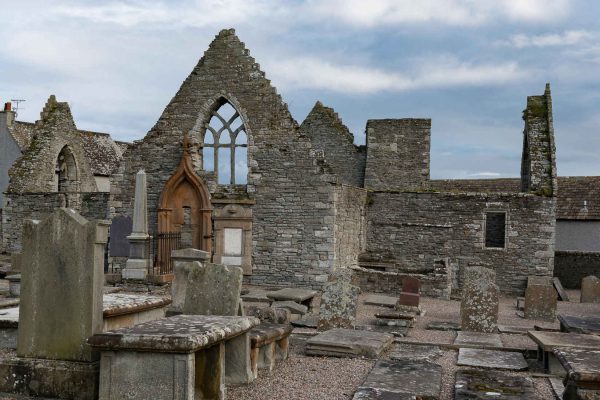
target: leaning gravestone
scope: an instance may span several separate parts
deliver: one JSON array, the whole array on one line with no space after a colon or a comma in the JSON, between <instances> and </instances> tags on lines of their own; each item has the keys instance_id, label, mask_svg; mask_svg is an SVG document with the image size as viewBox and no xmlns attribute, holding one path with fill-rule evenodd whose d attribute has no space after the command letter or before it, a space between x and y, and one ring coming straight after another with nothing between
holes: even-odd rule
<instances>
[{"instance_id":1,"label":"leaning gravestone","mask_svg":"<svg viewBox=\"0 0 600 400\"><path fill-rule=\"evenodd\" d=\"M582 279L581 290L581 303L600 303L600 279L597 277L592 275L586 277Z\"/></svg>"},{"instance_id":2,"label":"leaning gravestone","mask_svg":"<svg viewBox=\"0 0 600 400\"><path fill-rule=\"evenodd\" d=\"M334 328L354 328L359 294L360 288L351 284L351 270L339 270L332 273L327 284L325 285L321 299L320 312L320 316L317 329L322 331Z\"/></svg>"},{"instance_id":3,"label":"leaning gravestone","mask_svg":"<svg viewBox=\"0 0 600 400\"><path fill-rule=\"evenodd\" d=\"M463 294L461 305L461 327L463 331L467 331L491 333L496 332L498 315L499 299L499 289L495 282L495 272L491 269L476 267L469 267L465 272L465 277L466 281L464 285Z\"/></svg>"},{"instance_id":4,"label":"leaning gravestone","mask_svg":"<svg viewBox=\"0 0 600 400\"><path fill-rule=\"evenodd\" d=\"M110 228L109 253L110 257L128 257L130 250L130 244L127 238L132 232L133 223L131 217L127 216L118 216L114 218L113 217Z\"/></svg>"},{"instance_id":5,"label":"leaning gravestone","mask_svg":"<svg viewBox=\"0 0 600 400\"><path fill-rule=\"evenodd\" d=\"M43 221L25 221L23 232L23 262L19 329L18 330L17 356L58 360L91 361L97 357L85 343L86 338L102 331L103 321L103 269L104 253L108 232L108 223L101 221L88 221L73 210L63 208L57 210L48 218Z\"/></svg>"},{"instance_id":6,"label":"leaning gravestone","mask_svg":"<svg viewBox=\"0 0 600 400\"><path fill-rule=\"evenodd\" d=\"M240 295L242 283L243 271L240 267L230 266L208 263L203 265L196 261L193 265L189 272L184 304L182 310L184 314L193 315L206 315L237 316L240 308Z\"/></svg>"},{"instance_id":7,"label":"leaning gravestone","mask_svg":"<svg viewBox=\"0 0 600 400\"><path fill-rule=\"evenodd\" d=\"M557 293L554 287L549 280L542 282L545 284L538 284L536 280L532 285L531 280L525 292L525 297L524 316L528 319L536 319L550 321L554 321L557 307Z\"/></svg>"}]
</instances>

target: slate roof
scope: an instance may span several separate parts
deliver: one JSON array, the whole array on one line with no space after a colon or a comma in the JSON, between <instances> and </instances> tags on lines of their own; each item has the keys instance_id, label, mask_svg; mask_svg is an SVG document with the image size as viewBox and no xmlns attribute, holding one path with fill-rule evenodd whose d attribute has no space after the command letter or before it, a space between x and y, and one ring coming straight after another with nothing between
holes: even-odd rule
<instances>
[{"instance_id":1,"label":"slate roof","mask_svg":"<svg viewBox=\"0 0 600 400\"><path fill-rule=\"evenodd\" d=\"M22 152L30 145L35 127L34 123L15 121L11 128L8 129L10 133L17 143L20 148Z\"/></svg>"},{"instance_id":2,"label":"slate roof","mask_svg":"<svg viewBox=\"0 0 600 400\"><path fill-rule=\"evenodd\" d=\"M511 193L521 191L521 180L518 178L499 178L497 179L459 179L437 180L431 180L431 188L446 191L473 192Z\"/></svg>"},{"instance_id":3,"label":"slate roof","mask_svg":"<svg viewBox=\"0 0 600 400\"><path fill-rule=\"evenodd\" d=\"M577 177L558 177L558 196L557 219L578 220L600 220L600 176L581 176ZM584 207L584 200L586 203Z\"/></svg>"}]
</instances>

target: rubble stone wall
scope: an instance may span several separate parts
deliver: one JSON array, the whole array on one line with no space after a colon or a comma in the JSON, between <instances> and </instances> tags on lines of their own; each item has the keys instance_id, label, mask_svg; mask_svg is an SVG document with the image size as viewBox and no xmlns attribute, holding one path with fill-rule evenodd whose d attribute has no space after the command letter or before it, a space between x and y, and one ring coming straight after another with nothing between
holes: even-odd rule
<instances>
[{"instance_id":1,"label":"rubble stone wall","mask_svg":"<svg viewBox=\"0 0 600 400\"><path fill-rule=\"evenodd\" d=\"M582 279L590 275L600 276L600 253L596 252L566 251L557 251L555 254L555 259L554 276L558 277L565 288L570 289L580 289Z\"/></svg>"},{"instance_id":2,"label":"rubble stone wall","mask_svg":"<svg viewBox=\"0 0 600 400\"><path fill-rule=\"evenodd\" d=\"M366 221L365 208L367 191L363 189L344 185L339 185L335 190L335 268L345 268L358 265L358 256L366 248Z\"/></svg>"}]
</instances>

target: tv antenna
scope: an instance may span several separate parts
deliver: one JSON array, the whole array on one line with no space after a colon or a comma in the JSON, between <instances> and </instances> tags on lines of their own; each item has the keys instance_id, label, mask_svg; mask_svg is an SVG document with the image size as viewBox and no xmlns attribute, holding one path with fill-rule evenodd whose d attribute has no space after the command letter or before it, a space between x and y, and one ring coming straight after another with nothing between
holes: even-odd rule
<instances>
[{"instance_id":1,"label":"tv antenna","mask_svg":"<svg viewBox=\"0 0 600 400\"><path fill-rule=\"evenodd\" d=\"M15 120L18 116L18 111L21 109L25 109L19 107L19 104L26 101L27 100L21 99L11 99L11 102L15 104L14 106L15 118Z\"/></svg>"}]
</instances>

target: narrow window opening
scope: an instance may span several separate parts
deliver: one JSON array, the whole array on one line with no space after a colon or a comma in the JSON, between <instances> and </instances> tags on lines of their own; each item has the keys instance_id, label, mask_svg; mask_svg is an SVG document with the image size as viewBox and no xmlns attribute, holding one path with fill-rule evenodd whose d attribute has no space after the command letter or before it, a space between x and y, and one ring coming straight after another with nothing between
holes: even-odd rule
<instances>
[{"instance_id":1,"label":"narrow window opening","mask_svg":"<svg viewBox=\"0 0 600 400\"><path fill-rule=\"evenodd\" d=\"M485 248L505 248L506 232L506 212L487 212L485 219Z\"/></svg>"}]
</instances>

